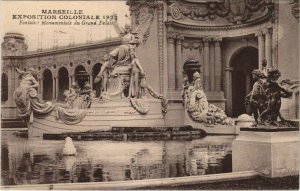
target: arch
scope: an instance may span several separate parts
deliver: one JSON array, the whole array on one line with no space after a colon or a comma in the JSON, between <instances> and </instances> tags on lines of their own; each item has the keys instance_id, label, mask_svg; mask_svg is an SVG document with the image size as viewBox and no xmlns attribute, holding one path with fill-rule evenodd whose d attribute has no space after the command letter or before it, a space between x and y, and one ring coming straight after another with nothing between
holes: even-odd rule
<instances>
[{"instance_id":1,"label":"arch","mask_svg":"<svg viewBox=\"0 0 300 191\"><path fill-rule=\"evenodd\" d=\"M69 89L69 74L68 70L64 67L63 67L58 70L58 99L59 100L64 100L65 96L63 94L65 90Z\"/></svg>"},{"instance_id":2,"label":"arch","mask_svg":"<svg viewBox=\"0 0 300 191\"><path fill-rule=\"evenodd\" d=\"M7 101L8 99L8 75L4 73L2 73L1 84L1 101Z\"/></svg>"},{"instance_id":3,"label":"arch","mask_svg":"<svg viewBox=\"0 0 300 191\"><path fill-rule=\"evenodd\" d=\"M43 72L43 90L42 95L43 93L43 99L48 101L53 99L53 77L52 73L49 69L45 69Z\"/></svg>"},{"instance_id":4,"label":"arch","mask_svg":"<svg viewBox=\"0 0 300 191\"><path fill-rule=\"evenodd\" d=\"M81 89L83 88L86 81L89 81L89 75L88 75L85 67L81 65L79 65L75 68L74 72L75 80Z\"/></svg>"},{"instance_id":5,"label":"arch","mask_svg":"<svg viewBox=\"0 0 300 191\"><path fill-rule=\"evenodd\" d=\"M252 72L253 70L258 68L258 50L257 48L248 46L249 47L243 47L238 49L232 56L229 63L232 68L231 78L232 90L232 102L232 111L231 116L236 117L244 113L249 112L249 108L246 108L244 104L244 99L247 94L250 93L251 90L254 82L252 76Z\"/></svg>"},{"instance_id":6,"label":"arch","mask_svg":"<svg viewBox=\"0 0 300 191\"><path fill-rule=\"evenodd\" d=\"M102 91L102 84L100 83L94 83L94 81L96 77L96 75L100 72L102 64L100 63L95 63L97 64L93 65L92 69L91 74L93 77L92 81L93 85L93 90L97 91L96 92L96 97L99 97Z\"/></svg>"}]
</instances>

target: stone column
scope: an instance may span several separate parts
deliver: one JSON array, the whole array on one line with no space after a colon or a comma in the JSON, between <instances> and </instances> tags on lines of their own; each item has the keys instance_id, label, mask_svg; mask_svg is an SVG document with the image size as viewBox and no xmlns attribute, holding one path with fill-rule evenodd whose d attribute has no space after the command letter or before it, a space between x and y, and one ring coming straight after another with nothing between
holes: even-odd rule
<instances>
[{"instance_id":1,"label":"stone column","mask_svg":"<svg viewBox=\"0 0 300 191\"><path fill-rule=\"evenodd\" d=\"M210 79L209 78L209 43L210 39L208 37L204 37L206 38L203 38L204 48L204 53L203 51L204 57L203 69L204 73L204 90L207 91L209 90Z\"/></svg>"},{"instance_id":2,"label":"stone column","mask_svg":"<svg viewBox=\"0 0 300 191\"><path fill-rule=\"evenodd\" d=\"M202 70L200 70L202 85L204 89L204 83L203 85L204 81L204 45L203 41L200 41L199 54L200 52L200 61L201 67L200 69Z\"/></svg>"},{"instance_id":3,"label":"stone column","mask_svg":"<svg viewBox=\"0 0 300 191\"><path fill-rule=\"evenodd\" d=\"M93 88L93 75L90 75L90 84L92 90Z\"/></svg>"},{"instance_id":4,"label":"stone column","mask_svg":"<svg viewBox=\"0 0 300 191\"><path fill-rule=\"evenodd\" d=\"M73 76L69 75L69 90L72 86L72 77Z\"/></svg>"},{"instance_id":5,"label":"stone column","mask_svg":"<svg viewBox=\"0 0 300 191\"><path fill-rule=\"evenodd\" d=\"M175 50L174 39L176 38L176 34L172 33L174 32L170 32L167 34L167 38L168 50L167 49L168 57L168 89L173 90L175 90L176 85L175 82L175 77L176 73L175 68Z\"/></svg>"},{"instance_id":6,"label":"stone column","mask_svg":"<svg viewBox=\"0 0 300 191\"><path fill-rule=\"evenodd\" d=\"M43 78L41 78L40 81L40 93L43 99Z\"/></svg>"},{"instance_id":7,"label":"stone column","mask_svg":"<svg viewBox=\"0 0 300 191\"><path fill-rule=\"evenodd\" d=\"M41 83L40 79L37 79L38 83L38 85L39 85L37 89L37 93L40 94L41 90L40 92Z\"/></svg>"},{"instance_id":8,"label":"stone column","mask_svg":"<svg viewBox=\"0 0 300 191\"><path fill-rule=\"evenodd\" d=\"M8 76L7 74L8 80L8 89L7 94L8 92L8 98L7 102L9 103L13 102L13 93L12 82L13 82L12 78L12 74L13 66L12 68L11 63L8 64L11 66L8 66L8 71L7 69L8 73L7 72Z\"/></svg>"},{"instance_id":9,"label":"stone column","mask_svg":"<svg viewBox=\"0 0 300 191\"><path fill-rule=\"evenodd\" d=\"M55 77L51 78L53 79L52 86L53 84L52 91L52 100L55 100L55 92L56 78Z\"/></svg>"},{"instance_id":10,"label":"stone column","mask_svg":"<svg viewBox=\"0 0 300 191\"><path fill-rule=\"evenodd\" d=\"M262 61L265 57L265 45L263 33L259 31L259 33L258 31L255 35L258 37L258 41L259 57L258 61L259 65L259 69L261 69L262 65L261 66Z\"/></svg>"},{"instance_id":11,"label":"stone column","mask_svg":"<svg viewBox=\"0 0 300 191\"><path fill-rule=\"evenodd\" d=\"M181 88L182 80L182 69L183 71L182 62L182 41L184 38L185 37L181 34L177 36L176 43L176 80L175 78L176 82L176 89Z\"/></svg>"},{"instance_id":12,"label":"stone column","mask_svg":"<svg viewBox=\"0 0 300 191\"><path fill-rule=\"evenodd\" d=\"M267 68L269 68L273 66L272 61L272 30L270 29L266 29L264 30L265 36L265 57L267 61Z\"/></svg>"},{"instance_id":13,"label":"stone column","mask_svg":"<svg viewBox=\"0 0 300 191\"><path fill-rule=\"evenodd\" d=\"M213 42L211 43L210 44L210 53L209 51L210 55L209 53L210 59L209 65L210 71L210 91L215 91L215 47Z\"/></svg>"},{"instance_id":14,"label":"stone column","mask_svg":"<svg viewBox=\"0 0 300 191\"><path fill-rule=\"evenodd\" d=\"M221 66L222 68L221 61L221 42L222 38L221 37L217 37L214 39L215 45L215 90L217 91L221 91Z\"/></svg>"},{"instance_id":15,"label":"stone column","mask_svg":"<svg viewBox=\"0 0 300 191\"><path fill-rule=\"evenodd\" d=\"M251 90L251 74L246 74L246 83L245 92L247 96L250 92ZM245 105L246 109L246 113L250 113L251 111L249 105Z\"/></svg>"},{"instance_id":16,"label":"stone column","mask_svg":"<svg viewBox=\"0 0 300 191\"><path fill-rule=\"evenodd\" d=\"M226 63L225 72L224 87L225 85L224 90L225 90L224 92L226 100L225 109L226 109L226 113L228 114L232 114L232 77L231 79L232 71L232 67L229 66L229 63Z\"/></svg>"},{"instance_id":17,"label":"stone column","mask_svg":"<svg viewBox=\"0 0 300 191\"><path fill-rule=\"evenodd\" d=\"M58 100L59 86L59 77L56 77L56 86L55 84L56 88L56 91L55 89L56 95L55 93L56 97L55 95L56 100Z\"/></svg>"}]
</instances>

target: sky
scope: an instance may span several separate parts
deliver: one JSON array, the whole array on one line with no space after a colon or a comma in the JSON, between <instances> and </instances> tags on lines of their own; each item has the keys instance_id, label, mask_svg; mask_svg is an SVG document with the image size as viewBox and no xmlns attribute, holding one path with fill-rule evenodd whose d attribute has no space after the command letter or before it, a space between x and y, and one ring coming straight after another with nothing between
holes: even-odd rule
<instances>
[{"instance_id":1,"label":"sky","mask_svg":"<svg viewBox=\"0 0 300 191\"><path fill-rule=\"evenodd\" d=\"M78 20L81 24L77 26L73 25L71 26L67 25L63 26L55 25L40 25L45 19L36 20L34 19L13 19L13 15L42 15L42 10L83 10L83 15L101 15L99 16L117 14L118 22L121 27L130 22L128 18L124 15L129 15L129 9L125 1L2 1L1 12L2 25L1 28L1 42L3 42L3 37L6 32L17 32L21 33L26 37L29 51L34 51L41 47L44 49L51 48L57 43L58 46L64 46L69 45L71 41L76 44L81 43L86 43L87 40L92 41L108 39L119 36L118 34L111 25L82 25L82 20ZM39 24L25 24L27 25L20 24L20 20L29 21L39 21ZM63 20L53 20L49 19L46 21L65 21ZM64 20L75 22L76 20L73 19L69 20ZM58 42L53 42L55 38Z\"/></svg>"}]
</instances>

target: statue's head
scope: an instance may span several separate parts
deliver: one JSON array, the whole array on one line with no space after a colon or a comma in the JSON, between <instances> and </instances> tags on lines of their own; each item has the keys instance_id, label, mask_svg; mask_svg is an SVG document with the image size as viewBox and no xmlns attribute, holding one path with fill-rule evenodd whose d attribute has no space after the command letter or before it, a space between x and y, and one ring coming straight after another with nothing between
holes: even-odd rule
<instances>
[{"instance_id":1,"label":"statue's head","mask_svg":"<svg viewBox=\"0 0 300 191\"><path fill-rule=\"evenodd\" d=\"M73 82L72 85L73 88L77 87L77 83L75 82Z\"/></svg>"},{"instance_id":2,"label":"statue's head","mask_svg":"<svg viewBox=\"0 0 300 191\"><path fill-rule=\"evenodd\" d=\"M91 89L91 87L89 83L85 83L84 88L87 89Z\"/></svg>"},{"instance_id":3,"label":"statue's head","mask_svg":"<svg viewBox=\"0 0 300 191\"><path fill-rule=\"evenodd\" d=\"M104 61L108 61L109 59L109 55L107 54L105 54L102 59Z\"/></svg>"},{"instance_id":4,"label":"statue's head","mask_svg":"<svg viewBox=\"0 0 300 191\"><path fill-rule=\"evenodd\" d=\"M195 80L199 78L200 78L200 73L199 72L195 72L193 75L193 79Z\"/></svg>"},{"instance_id":5,"label":"statue's head","mask_svg":"<svg viewBox=\"0 0 300 191\"><path fill-rule=\"evenodd\" d=\"M36 70L33 68L29 68L28 70L27 68L27 73L32 74L32 75L36 74Z\"/></svg>"},{"instance_id":6,"label":"statue's head","mask_svg":"<svg viewBox=\"0 0 300 191\"><path fill-rule=\"evenodd\" d=\"M267 65L267 60L264 58L262 61L262 67L266 67Z\"/></svg>"},{"instance_id":7,"label":"statue's head","mask_svg":"<svg viewBox=\"0 0 300 191\"><path fill-rule=\"evenodd\" d=\"M281 72L277 69L269 69L268 72L268 79L272 81L277 81L280 76L281 76Z\"/></svg>"},{"instance_id":8,"label":"statue's head","mask_svg":"<svg viewBox=\"0 0 300 191\"><path fill-rule=\"evenodd\" d=\"M125 30L126 31L124 32L129 33L133 30L131 30L131 26L129 24L125 24L125 28L124 26Z\"/></svg>"},{"instance_id":9,"label":"statue's head","mask_svg":"<svg viewBox=\"0 0 300 191\"><path fill-rule=\"evenodd\" d=\"M254 79L262 79L267 77L265 75L261 70L257 69L252 71L252 75Z\"/></svg>"}]
</instances>

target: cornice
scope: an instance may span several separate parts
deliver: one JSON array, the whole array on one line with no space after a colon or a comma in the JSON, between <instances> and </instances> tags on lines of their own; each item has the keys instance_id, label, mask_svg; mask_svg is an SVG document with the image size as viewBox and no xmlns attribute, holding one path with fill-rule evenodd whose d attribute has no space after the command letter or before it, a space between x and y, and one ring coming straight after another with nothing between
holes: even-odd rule
<instances>
[{"instance_id":1,"label":"cornice","mask_svg":"<svg viewBox=\"0 0 300 191\"><path fill-rule=\"evenodd\" d=\"M165 22L166 26L172 28L177 29L175 28L182 29L192 30L203 31L221 31L228 30L245 28L249 27L263 23L267 21L272 17L271 13L268 13L268 14L261 18L250 23L240 24L229 25L217 26L211 26L195 25L187 24L175 21L167 21Z\"/></svg>"},{"instance_id":2,"label":"cornice","mask_svg":"<svg viewBox=\"0 0 300 191\"><path fill-rule=\"evenodd\" d=\"M109 41L106 41L96 42L92 44L76 45L72 47L59 47L56 49L50 49L38 52L28 52L24 55L23 56L19 56L18 58L22 57L23 58L31 58L35 57L51 55L55 54L59 54L77 51L85 50L90 49L101 48L109 46L121 45L121 38L116 38ZM9 58L11 58L10 56Z\"/></svg>"}]
</instances>

